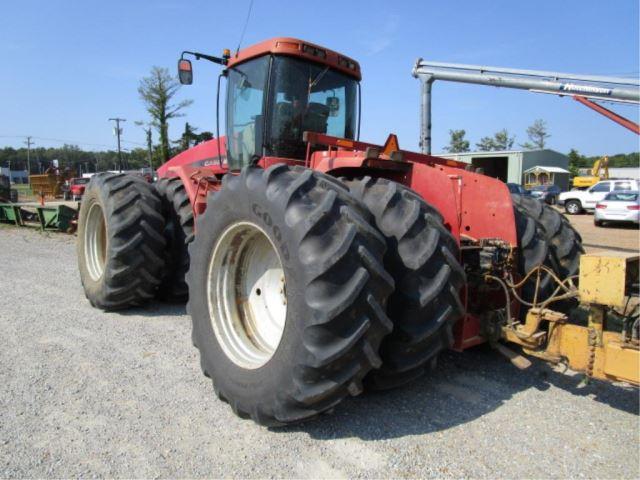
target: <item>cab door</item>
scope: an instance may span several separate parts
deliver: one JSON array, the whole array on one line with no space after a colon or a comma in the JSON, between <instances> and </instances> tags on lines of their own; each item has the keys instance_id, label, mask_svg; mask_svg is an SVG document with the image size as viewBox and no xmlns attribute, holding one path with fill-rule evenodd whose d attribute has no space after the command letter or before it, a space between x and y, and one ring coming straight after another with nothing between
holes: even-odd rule
<instances>
[{"instance_id":1,"label":"cab door","mask_svg":"<svg viewBox=\"0 0 640 480\"><path fill-rule=\"evenodd\" d=\"M612 183L613 182L605 181L604 182L600 182L595 185L588 190L587 189L588 194L585 199L583 207L589 209L595 209L595 204L604 199L607 194L611 191Z\"/></svg>"}]
</instances>

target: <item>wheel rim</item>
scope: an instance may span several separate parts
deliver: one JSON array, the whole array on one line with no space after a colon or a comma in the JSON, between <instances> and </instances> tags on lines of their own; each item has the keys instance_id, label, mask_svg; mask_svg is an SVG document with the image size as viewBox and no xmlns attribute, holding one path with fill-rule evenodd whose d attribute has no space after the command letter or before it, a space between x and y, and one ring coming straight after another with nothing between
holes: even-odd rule
<instances>
[{"instance_id":1,"label":"wheel rim","mask_svg":"<svg viewBox=\"0 0 640 480\"><path fill-rule=\"evenodd\" d=\"M212 327L220 345L229 359L242 368L251 369L259 368L268 362L274 354L281 340L285 326L287 309L286 286L284 271L276 249L264 230L251 222L240 222L229 227L224 231L215 244L209 265L207 279L208 306Z\"/></svg>"},{"instance_id":2,"label":"wheel rim","mask_svg":"<svg viewBox=\"0 0 640 480\"><path fill-rule=\"evenodd\" d=\"M568 211L573 214L577 213L578 209L577 205L576 204L572 202L573 203L569 203L567 207Z\"/></svg>"},{"instance_id":3,"label":"wheel rim","mask_svg":"<svg viewBox=\"0 0 640 480\"><path fill-rule=\"evenodd\" d=\"M106 256L107 245L106 224L103 212L101 206L97 203L93 203L89 209L86 222L84 243L85 247L85 261L90 276L93 281L97 281L103 276Z\"/></svg>"}]
</instances>

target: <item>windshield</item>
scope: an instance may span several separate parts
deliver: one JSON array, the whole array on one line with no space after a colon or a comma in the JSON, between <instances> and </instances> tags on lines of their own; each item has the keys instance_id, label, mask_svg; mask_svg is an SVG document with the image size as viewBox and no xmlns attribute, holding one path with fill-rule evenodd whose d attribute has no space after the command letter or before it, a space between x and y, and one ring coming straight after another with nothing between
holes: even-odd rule
<instances>
[{"instance_id":1,"label":"windshield","mask_svg":"<svg viewBox=\"0 0 640 480\"><path fill-rule=\"evenodd\" d=\"M270 130L266 146L272 156L303 159L307 148L302 139L303 131L311 131L354 140L357 120L357 80L324 66L290 57L280 56L273 59L273 72L270 99L271 104L270 115Z\"/></svg>"},{"instance_id":2,"label":"windshield","mask_svg":"<svg viewBox=\"0 0 640 480\"><path fill-rule=\"evenodd\" d=\"M543 185L539 186L534 186L532 189L532 191L546 191L548 187Z\"/></svg>"}]
</instances>

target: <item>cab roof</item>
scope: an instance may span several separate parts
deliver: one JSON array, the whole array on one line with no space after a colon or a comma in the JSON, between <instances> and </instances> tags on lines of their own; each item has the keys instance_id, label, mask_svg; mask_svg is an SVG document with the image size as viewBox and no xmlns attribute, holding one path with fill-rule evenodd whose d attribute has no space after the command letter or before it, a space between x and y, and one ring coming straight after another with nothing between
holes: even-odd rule
<instances>
[{"instance_id":1,"label":"cab roof","mask_svg":"<svg viewBox=\"0 0 640 480\"><path fill-rule=\"evenodd\" d=\"M357 79L361 81L361 73L359 64L354 60L344 55L326 48L303 40L286 37L276 37L259 43L241 50L237 54L230 57L227 62L228 67L240 64L248 60L268 54L292 56L308 60L328 66Z\"/></svg>"}]
</instances>

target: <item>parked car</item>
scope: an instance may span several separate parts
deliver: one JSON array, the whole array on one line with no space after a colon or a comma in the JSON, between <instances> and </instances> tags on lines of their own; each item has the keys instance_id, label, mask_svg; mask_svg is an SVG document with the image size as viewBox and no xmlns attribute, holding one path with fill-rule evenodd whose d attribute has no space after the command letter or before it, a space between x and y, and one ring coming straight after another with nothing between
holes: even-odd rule
<instances>
[{"instance_id":1,"label":"parked car","mask_svg":"<svg viewBox=\"0 0 640 480\"><path fill-rule=\"evenodd\" d=\"M603 226L605 222L623 222L640 224L640 197L638 191L614 191L606 195L604 199L596 204L594 216L594 224L597 226Z\"/></svg>"},{"instance_id":2,"label":"parked car","mask_svg":"<svg viewBox=\"0 0 640 480\"><path fill-rule=\"evenodd\" d=\"M542 185L534 186L531 190L531 195L536 198L548 204L552 205L557 204L558 196L561 192L561 188L556 185L552 184L547 185Z\"/></svg>"},{"instance_id":3,"label":"parked car","mask_svg":"<svg viewBox=\"0 0 640 480\"><path fill-rule=\"evenodd\" d=\"M564 206L567 213L572 215L581 213L586 210L590 211L594 210L597 203L605 198L607 194L613 191L639 190L639 181L632 179L617 179L613 180L605 180L599 182L587 190L573 190L561 193L558 197L558 204Z\"/></svg>"},{"instance_id":4,"label":"parked car","mask_svg":"<svg viewBox=\"0 0 640 480\"><path fill-rule=\"evenodd\" d=\"M519 184L513 183L507 183L507 186L510 192L510 193L514 194L525 195L531 195L531 192L523 187Z\"/></svg>"}]
</instances>

